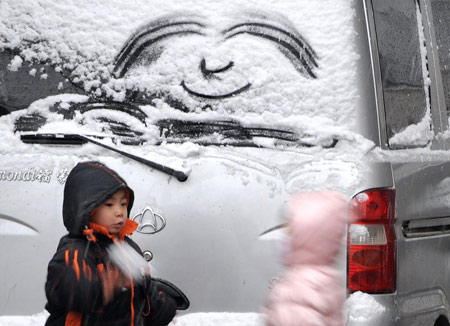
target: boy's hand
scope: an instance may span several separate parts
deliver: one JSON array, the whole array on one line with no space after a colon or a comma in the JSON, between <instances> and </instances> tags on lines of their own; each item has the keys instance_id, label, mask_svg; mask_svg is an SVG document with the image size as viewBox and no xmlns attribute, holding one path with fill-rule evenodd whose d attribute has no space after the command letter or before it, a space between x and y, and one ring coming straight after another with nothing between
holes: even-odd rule
<instances>
[{"instance_id":1,"label":"boy's hand","mask_svg":"<svg viewBox=\"0 0 450 326\"><path fill-rule=\"evenodd\" d=\"M121 290L123 288L130 288L131 286L130 278L122 273L117 269L110 265L109 265L103 277L102 283L103 285L103 302L105 306L114 298L114 294Z\"/></svg>"}]
</instances>

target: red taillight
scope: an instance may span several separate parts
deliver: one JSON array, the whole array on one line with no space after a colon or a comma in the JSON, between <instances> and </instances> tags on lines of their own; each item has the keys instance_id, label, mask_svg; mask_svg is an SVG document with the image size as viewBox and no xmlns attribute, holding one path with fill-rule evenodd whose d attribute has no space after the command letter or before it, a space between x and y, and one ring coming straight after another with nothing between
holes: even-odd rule
<instances>
[{"instance_id":1,"label":"red taillight","mask_svg":"<svg viewBox=\"0 0 450 326\"><path fill-rule=\"evenodd\" d=\"M352 199L350 207L350 213L355 221L349 226L348 239L348 277L347 281L350 292L359 291L371 293L387 293L396 291L396 239L394 227L395 213L395 189L375 189L359 193Z\"/></svg>"}]
</instances>

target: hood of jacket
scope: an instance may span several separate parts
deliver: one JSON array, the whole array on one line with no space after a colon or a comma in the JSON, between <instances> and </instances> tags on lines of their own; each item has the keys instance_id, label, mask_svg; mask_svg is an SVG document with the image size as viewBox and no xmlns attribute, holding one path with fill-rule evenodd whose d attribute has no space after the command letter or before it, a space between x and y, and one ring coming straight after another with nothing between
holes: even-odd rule
<instances>
[{"instance_id":1,"label":"hood of jacket","mask_svg":"<svg viewBox=\"0 0 450 326\"><path fill-rule=\"evenodd\" d=\"M342 246L342 240L346 232L346 226L351 221L348 211L348 199L343 195L333 191L321 191L317 192L302 193L295 196L291 201L289 207L289 211L288 232L291 239L290 243L290 247L284 258L285 265L290 266L305 264L318 265L332 265Z\"/></svg>"},{"instance_id":2,"label":"hood of jacket","mask_svg":"<svg viewBox=\"0 0 450 326\"><path fill-rule=\"evenodd\" d=\"M78 164L73 168L68 177L64 189L63 212L63 220L66 228L70 234L80 235L86 227L89 227L89 218L92 211L119 190L126 190L128 203L128 217L134 202L134 192L116 172L99 162L92 161L90 162L83 162Z\"/></svg>"}]
</instances>

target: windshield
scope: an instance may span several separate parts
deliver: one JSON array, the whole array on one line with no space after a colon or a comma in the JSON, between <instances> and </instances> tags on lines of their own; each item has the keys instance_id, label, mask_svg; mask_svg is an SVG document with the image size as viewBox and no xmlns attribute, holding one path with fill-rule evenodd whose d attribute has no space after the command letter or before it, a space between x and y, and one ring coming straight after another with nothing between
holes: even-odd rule
<instances>
[{"instance_id":1,"label":"windshield","mask_svg":"<svg viewBox=\"0 0 450 326\"><path fill-rule=\"evenodd\" d=\"M355 129L356 53L353 34L342 14L346 9L339 5L327 5L332 24L324 24L310 16L309 12L320 11L321 5L284 3L259 5L249 3L244 6L238 4L225 8L213 2L191 12L175 1L170 7L163 2L150 4L143 2L118 11L124 16L118 21L97 18L118 4L86 4L82 10L76 5L49 6L44 19L31 7L21 8L27 15L8 6L2 8L3 29L0 55L3 69L1 88L5 96L0 98L4 113L26 108L12 120L15 132L57 132L98 133L119 138L122 144L131 145L192 142L204 145L217 145L267 147L334 147L339 139L348 137ZM24 97L17 96L17 84L27 90ZM66 20L65 28L58 28L60 19ZM37 29L36 34L23 32ZM342 69L336 69L338 60Z\"/></svg>"}]
</instances>

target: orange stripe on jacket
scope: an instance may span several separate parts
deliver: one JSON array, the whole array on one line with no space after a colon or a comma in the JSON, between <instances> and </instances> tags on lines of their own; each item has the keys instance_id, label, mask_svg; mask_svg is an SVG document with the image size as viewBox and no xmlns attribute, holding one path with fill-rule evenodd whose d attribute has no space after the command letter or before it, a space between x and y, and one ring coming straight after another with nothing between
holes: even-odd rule
<instances>
[{"instance_id":1,"label":"orange stripe on jacket","mask_svg":"<svg viewBox=\"0 0 450 326\"><path fill-rule=\"evenodd\" d=\"M148 317L151 311L150 302L149 296L147 294L146 298L147 306L147 312L145 312L145 308L143 314L143 315L147 317L147 315Z\"/></svg>"},{"instance_id":2,"label":"orange stripe on jacket","mask_svg":"<svg viewBox=\"0 0 450 326\"><path fill-rule=\"evenodd\" d=\"M77 312L76 312L71 311L67 314L64 326L81 326L82 320L82 314Z\"/></svg>"},{"instance_id":3,"label":"orange stripe on jacket","mask_svg":"<svg viewBox=\"0 0 450 326\"><path fill-rule=\"evenodd\" d=\"M83 259L83 271L85 278L86 278L90 281L92 281L92 272L90 266L87 265Z\"/></svg>"},{"instance_id":4,"label":"orange stripe on jacket","mask_svg":"<svg viewBox=\"0 0 450 326\"><path fill-rule=\"evenodd\" d=\"M114 281L117 282L118 282L120 277L120 273L118 267L116 266L114 266Z\"/></svg>"},{"instance_id":5,"label":"orange stripe on jacket","mask_svg":"<svg viewBox=\"0 0 450 326\"><path fill-rule=\"evenodd\" d=\"M80 279L80 268L78 262L78 250L75 250L75 252L73 262L73 267L75 271L77 280L79 281Z\"/></svg>"},{"instance_id":6,"label":"orange stripe on jacket","mask_svg":"<svg viewBox=\"0 0 450 326\"><path fill-rule=\"evenodd\" d=\"M134 286L132 277L130 277L131 293L131 326L134 326L135 311L134 308Z\"/></svg>"},{"instance_id":7,"label":"orange stripe on jacket","mask_svg":"<svg viewBox=\"0 0 450 326\"><path fill-rule=\"evenodd\" d=\"M103 263L101 263L97 265L97 269L99 277L102 278L104 277L104 270L105 268Z\"/></svg>"}]
</instances>

